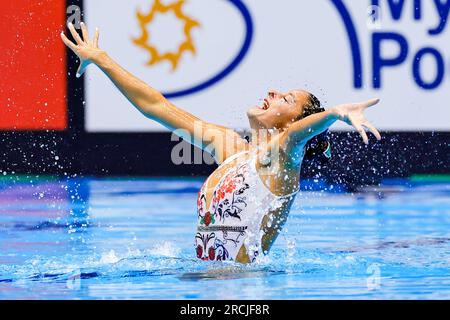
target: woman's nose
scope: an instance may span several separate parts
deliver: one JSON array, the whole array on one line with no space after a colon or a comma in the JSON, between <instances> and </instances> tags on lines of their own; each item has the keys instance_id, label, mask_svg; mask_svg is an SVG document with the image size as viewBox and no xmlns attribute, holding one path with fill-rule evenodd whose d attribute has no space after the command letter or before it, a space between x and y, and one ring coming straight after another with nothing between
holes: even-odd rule
<instances>
[{"instance_id":1,"label":"woman's nose","mask_svg":"<svg viewBox=\"0 0 450 320\"><path fill-rule=\"evenodd\" d=\"M275 98L277 95L279 93L275 90L269 90L268 94L270 98Z\"/></svg>"}]
</instances>

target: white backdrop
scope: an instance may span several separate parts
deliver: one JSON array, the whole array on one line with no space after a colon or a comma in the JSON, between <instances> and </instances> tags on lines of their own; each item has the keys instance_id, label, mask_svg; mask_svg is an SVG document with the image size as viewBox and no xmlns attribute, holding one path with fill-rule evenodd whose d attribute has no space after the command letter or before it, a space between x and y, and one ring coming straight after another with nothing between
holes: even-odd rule
<instances>
[{"instance_id":1,"label":"white backdrop","mask_svg":"<svg viewBox=\"0 0 450 320\"><path fill-rule=\"evenodd\" d=\"M347 32L342 19L331 0L242 0L251 14L254 25L254 35L250 50L240 65L227 77L216 84L200 92L171 100L177 105L208 121L236 128L248 126L245 111L265 97L268 89L273 88L283 91L301 87L316 94L325 106L377 97L382 99L381 104L369 112L368 117L382 130L450 130L450 46L448 28L438 35L430 35L427 31L439 25L440 19L433 1L421 1L422 16L420 20L414 20L413 0L405 0L401 17L398 21L393 19L387 0L380 0L380 19L376 25L370 24L369 0L342 0L355 24L362 51L363 75L363 89L354 89L352 54ZM134 44L132 39L139 37L141 33L136 16L137 11L147 14L155 0L86 0L84 10L89 29L99 26L101 33L100 44L117 62L155 88L165 92L188 88L210 78L227 66L241 48L245 35L245 24L242 15L228 0L186 0L183 9L184 14L199 22L201 26L192 30L192 38L197 54L186 52L181 56L177 70L172 71L169 63L164 61L154 66L145 65L150 56L146 50ZM89 132L146 131L161 131L162 127L144 117L134 109L105 76L96 67L90 67L86 77L86 127ZM373 32L394 32L407 39L409 47L408 56L402 64L382 70L382 89L374 89L372 83L372 36ZM412 69L414 56L422 47L433 47L443 56L445 73L441 84L432 90L422 89L414 80ZM172 12L156 15L154 21L146 27L151 35L150 43L162 51L175 51L184 40L183 23ZM422 58L420 71L423 81L430 82L436 77L437 69L433 57ZM398 55L399 47L394 42L384 42L381 48L383 57L392 58ZM346 125L336 124L333 129L345 129ZM177 0L160 0L167 5Z\"/></svg>"}]
</instances>

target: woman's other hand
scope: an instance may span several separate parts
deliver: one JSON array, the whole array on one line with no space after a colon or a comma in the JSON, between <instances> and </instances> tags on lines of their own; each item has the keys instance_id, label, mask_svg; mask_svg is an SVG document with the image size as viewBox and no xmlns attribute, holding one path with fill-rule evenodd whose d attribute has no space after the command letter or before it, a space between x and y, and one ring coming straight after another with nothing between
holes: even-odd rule
<instances>
[{"instance_id":1,"label":"woman's other hand","mask_svg":"<svg viewBox=\"0 0 450 320\"><path fill-rule=\"evenodd\" d=\"M368 101L359 103L352 103L340 105L332 108L331 111L337 116L339 120L343 121L352 126L358 131L362 138L365 144L368 144L368 137L365 130L366 129L373 133L377 140L381 140L381 136L379 132L365 117L364 112L366 109L375 105L381 100L378 99L373 99Z\"/></svg>"},{"instance_id":2,"label":"woman's other hand","mask_svg":"<svg viewBox=\"0 0 450 320\"><path fill-rule=\"evenodd\" d=\"M93 39L91 40L88 33L86 25L82 21L81 23L82 37L79 36L72 23L69 23L68 27L75 41L75 43L69 40L63 32L61 33L61 37L64 43L79 57L80 61L80 65L77 72L76 76L79 77L84 73L86 69L91 63L95 62L96 58L105 53L98 47L99 37L99 31L97 27Z\"/></svg>"}]
</instances>

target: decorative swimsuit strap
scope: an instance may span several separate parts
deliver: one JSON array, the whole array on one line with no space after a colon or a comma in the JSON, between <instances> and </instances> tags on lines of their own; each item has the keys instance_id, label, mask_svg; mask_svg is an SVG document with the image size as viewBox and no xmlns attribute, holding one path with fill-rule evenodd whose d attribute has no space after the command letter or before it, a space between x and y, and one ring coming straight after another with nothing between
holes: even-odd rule
<instances>
[{"instance_id":1,"label":"decorative swimsuit strap","mask_svg":"<svg viewBox=\"0 0 450 320\"><path fill-rule=\"evenodd\" d=\"M231 162L237 158L242 155L251 152L249 151L241 151L243 152L239 152L225 159L225 161L220 165L223 165Z\"/></svg>"},{"instance_id":2,"label":"decorative swimsuit strap","mask_svg":"<svg viewBox=\"0 0 450 320\"><path fill-rule=\"evenodd\" d=\"M289 198L296 195L296 194L300 192L300 189L296 190L296 191L286 195L281 196L277 196L277 198L283 199L284 198Z\"/></svg>"}]
</instances>

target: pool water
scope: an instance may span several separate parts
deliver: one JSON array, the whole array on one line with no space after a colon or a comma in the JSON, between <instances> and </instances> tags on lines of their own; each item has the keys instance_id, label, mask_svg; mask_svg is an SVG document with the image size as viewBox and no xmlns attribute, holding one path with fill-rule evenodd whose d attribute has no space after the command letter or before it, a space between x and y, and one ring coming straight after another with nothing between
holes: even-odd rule
<instances>
[{"instance_id":1,"label":"pool water","mask_svg":"<svg viewBox=\"0 0 450 320\"><path fill-rule=\"evenodd\" d=\"M32 177L10 177L0 181L0 299L450 299L450 184L418 182L405 180L387 181L377 188L366 188L354 193L338 192L302 191L297 198L285 228L268 256L252 265L200 261L195 258L194 239L196 228L196 196L203 180L145 179L98 179L76 178L63 180Z\"/></svg>"}]
</instances>

